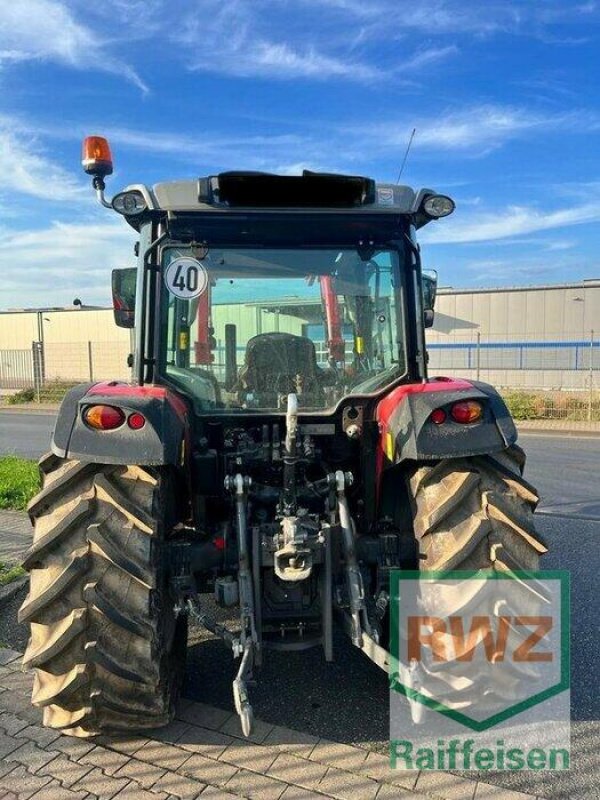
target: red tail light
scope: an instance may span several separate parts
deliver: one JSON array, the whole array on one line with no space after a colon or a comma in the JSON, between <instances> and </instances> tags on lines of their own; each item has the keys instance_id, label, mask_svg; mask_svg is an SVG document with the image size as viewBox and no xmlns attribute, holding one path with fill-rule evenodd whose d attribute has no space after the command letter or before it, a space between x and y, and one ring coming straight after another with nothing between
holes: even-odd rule
<instances>
[{"instance_id":1,"label":"red tail light","mask_svg":"<svg viewBox=\"0 0 600 800\"><path fill-rule=\"evenodd\" d=\"M462 401L454 404L451 408L451 415L454 420L455 421L462 424L472 423L480 420L482 416L483 412L482 406L479 402L470 400L471 401Z\"/></svg>"},{"instance_id":2,"label":"red tail light","mask_svg":"<svg viewBox=\"0 0 600 800\"><path fill-rule=\"evenodd\" d=\"M127 422L129 427L134 430L138 430L144 427L146 421L144 416L138 412L133 412L128 418Z\"/></svg>"},{"instance_id":3,"label":"red tail light","mask_svg":"<svg viewBox=\"0 0 600 800\"><path fill-rule=\"evenodd\" d=\"M97 430L112 430L121 426L125 420L125 414L121 409L106 405L95 405L91 406L87 406L83 412L82 417L86 425Z\"/></svg>"},{"instance_id":4,"label":"red tail light","mask_svg":"<svg viewBox=\"0 0 600 800\"><path fill-rule=\"evenodd\" d=\"M433 411L430 416L431 421L436 424L441 424L445 422L447 417L446 413L443 409L439 408Z\"/></svg>"}]
</instances>

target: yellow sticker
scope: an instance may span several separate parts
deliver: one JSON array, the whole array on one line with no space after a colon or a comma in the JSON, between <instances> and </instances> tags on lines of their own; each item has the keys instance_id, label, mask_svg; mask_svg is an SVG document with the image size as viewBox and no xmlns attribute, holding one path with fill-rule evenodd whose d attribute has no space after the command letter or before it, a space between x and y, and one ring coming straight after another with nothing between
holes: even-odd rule
<instances>
[{"instance_id":1,"label":"yellow sticker","mask_svg":"<svg viewBox=\"0 0 600 800\"><path fill-rule=\"evenodd\" d=\"M182 331L179 335L179 350L187 350L189 346L189 332Z\"/></svg>"},{"instance_id":2,"label":"yellow sticker","mask_svg":"<svg viewBox=\"0 0 600 800\"><path fill-rule=\"evenodd\" d=\"M385 439L385 450L387 458L391 461L394 459L394 451L395 449L394 444L394 440L393 435L387 431Z\"/></svg>"},{"instance_id":3,"label":"yellow sticker","mask_svg":"<svg viewBox=\"0 0 600 800\"><path fill-rule=\"evenodd\" d=\"M360 355L364 354L364 338L362 337L356 337L355 340L355 345L356 353Z\"/></svg>"}]
</instances>

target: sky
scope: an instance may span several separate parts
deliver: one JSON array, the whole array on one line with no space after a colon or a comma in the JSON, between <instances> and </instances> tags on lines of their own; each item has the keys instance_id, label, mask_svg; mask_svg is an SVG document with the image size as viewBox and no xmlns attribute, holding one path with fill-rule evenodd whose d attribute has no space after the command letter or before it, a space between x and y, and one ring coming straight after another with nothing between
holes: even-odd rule
<instances>
[{"instance_id":1,"label":"sky","mask_svg":"<svg viewBox=\"0 0 600 800\"><path fill-rule=\"evenodd\" d=\"M525 285L600 278L600 2L556 0L425 0L110 0L6 0L0 3L0 308L69 305L76 296L86 304L110 304L110 269L133 265L134 233L116 213L99 207L80 165L81 139L88 134L108 136L116 167L107 185L109 196L129 184L201 176L231 169L251 169L296 174L304 168L364 175L395 183L412 129L417 129L400 182L448 193L456 200L457 212L422 231L424 266L438 270L442 287Z\"/></svg>"}]
</instances>

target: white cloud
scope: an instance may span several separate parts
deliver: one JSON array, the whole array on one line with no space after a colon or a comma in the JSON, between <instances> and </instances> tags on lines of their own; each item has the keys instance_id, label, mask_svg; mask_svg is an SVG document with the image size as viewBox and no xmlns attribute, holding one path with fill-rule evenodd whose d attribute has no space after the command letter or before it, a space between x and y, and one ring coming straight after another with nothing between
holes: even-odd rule
<instances>
[{"instance_id":1,"label":"white cloud","mask_svg":"<svg viewBox=\"0 0 600 800\"><path fill-rule=\"evenodd\" d=\"M556 229L600 221L600 202L591 202L586 204L552 211L541 211L535 208L519 206L511 206L501 212L480 214L470 216L451 218L441 223L433 229L424 229L421 239L429 244L467 243L486 242L548 230Z\"/></svg>"},{"instance_id":2,"label":"white cloud","mask_svg":"<svg viewBox=\"0 0 600 800\"><path fill-rule=\"evenodd\" d=\"M93 69L120 75L134 84L144 92L148 91L147 87L132 67L111 55L109 49L93 30L78 22L66 4L57 0L18 0L18 2L1 2L0 7L0 64L24 61L52 61L77 69Z\"/></svg>"},{"instance_id":3,"label":"white cloud","mask_svg":"<svg viewBox=\"0 0 600 800\"><path fill-rule=\"evenodd\" d=\"M63 201L68 202L77 200L83 192L83 186L68 172L56 163L40 146L35 137L5 120L0 119L0 174L2 178L0 193L4 201L15 193L50 201Z\"/></svg>"},{"instance_id":4,"label":"white cloud","mask_svg":"<svg viewBox=\"0 0 600 800\"><path fill-rule=\"evenodd\" d=\"M472 34L485 37L500 33L508 33L550 40L553 26L581 22L588 25L599 6L592 2L577 4L567 3L562 0L546 0L542 3L525 0L489 0L484 3L466 3L461 0L414 0L410 3L399 3L395 0L372 0L368 3L357 0L302 0L302 4L320 8L325 12L337 12L341 15L351 15L360 23L370 23L370 32L373 37L387 38L392 30L397 37L399 32L416 31L433 36L453 34ZM560 43L566 42L562 37L553 41Z\"/></svg>"},{"instance_id":5,"label":"white cloud","mask_svg":"<svg viewBox=\"0 0 600 800\"><path fill-rule=\"evenodd\" d=\"M389 80L403 73L419 70L425 66L456 54L458 50L455 45L439 47L420 47L412 54L403 49L401 58L388 59L387 64L376 63L375 54L360 50L361 40L370 40L371 8L365 2L361 5L353 0L329 0L325 3L304 2L292 5L266 0L232 0L226 4L212 0L204 0L193 13L184 18L174 38L188 51L190 69L243 77L263 77L277 80L300 79L322 80L339 79L362 82ZM397 38L394 26L386 27L384 38L392 41ZM366 28L358 27L349 17L365 16ZM316 13L315 5L325 6L325 13ZM198 42L208 40L211 47L199 47ZM335 21L330 15L341 12L340 20Z\"/></svg>"},{"instance_id":6,"label":"white cloud","mask_svg":"<svg viewBox=\"0 0 600 800\"><path fill-rule=\"evenodd\" d=\"M70 304L74 296L80 295L85 303L108 303L110 298L110 269L133 265L132 246L136 235L121 219L103 224L92 218L88 221L76 224L57 222L38 230L0 230L0 259L10 264L10 270L4 274L0 289L0 307L9 307L43 305ZM23 276L27 276L27 297L23 293Z\"/></svg>"},{"instance_id":7,"label":"white cloud","mask_svg":"<svg viewBox=\"0 0 600 800\"><path fill-rule=\"evenodd\" d=\"M320 80L339 78L360 81L369 81L382 77L381 69L362 62L355 57L344 57L334 54L331 45L325 53L307 39L306 30L300 42L292 44L293 34L291 30L287 36L266 33L268 14L257 15L251 4L244 0L233 0L225 5L207 0L200 11L186 17L175 38L188 48L190 55L189 68L241 77L265 77L283 80L305 78ZM198 47L198 41L211 41L211 47Z\"/></svg>"},{"instance_id":8,"label":"white cloud","mask_svg":"<svg viewBox=\"0 0 600 800\"><path fill-rule=\"evenodd\" d=\"M444 60L451 56L459 54L459 49L455 44L443 47L432 47L419 49L406 61L401 64L398 68L400 72L404 71L417 70L423 67L428 66L439 61Z\"/></svg>"},{"instance_id":9,"label":"white cloud","mask_svg":"<svg viewBox=\"0 0 600 800\"><path fill-rule=\"evenodd\" d=\"M418 119L405 118L373 125L367 125L354 129L370 139L374 148L399 150L406 146L407 133L414 126L416 130L413 149L457 151L468 151L470 155L478 156L503 144L508 140L536 133L546 134L567 131L597 130L600 125L600 116L594 112L576 111L554 114L536 114L525 108L512 107L490 104L485 104L457 111L443 112L438 116Z\"/></svg>"}]
</instances>

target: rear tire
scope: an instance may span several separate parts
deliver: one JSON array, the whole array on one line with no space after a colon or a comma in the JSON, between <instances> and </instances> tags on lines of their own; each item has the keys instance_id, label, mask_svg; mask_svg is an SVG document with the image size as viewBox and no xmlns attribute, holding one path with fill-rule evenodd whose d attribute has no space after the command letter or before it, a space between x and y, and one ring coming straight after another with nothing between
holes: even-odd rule
<instances>
[{"instance_id":1,"label":"rear tire","mask_svg":"<svg viewBox=\"0 0 600 800\"><path fill-rule=\"evenodd\" d=\"M470 570L485 569L508 570L536 570L539 566L539 557L548 550L533 524L533 514L539 498L535 489L523 479L524 453L519 447L514 446L500 453L483 456L443 460L431 465L419 466L410 477L410 486L413 503L414 532L419 544L421 570Z\"/></svg>"},{"instance_id":2,"label":"rear tire","mask_svg":"<svg viewBox=\"0 0 600 800\"><path fill-rule=\"evenodd\" d=\"M57 458L51 454L39 461L44 487L27 508L34 525L34 541L23 565L30 571L30 592L19 612L19 620L31 623L31 636L24 657L24 667L36 667L32 703L43 708L44 724L81 737L109 730L138 730L166 725L172 718L183 673L187 633L185 618L176 616L168 581L166 543L176 521L171 481L164 471L136 466L107 466Z\"/></svg>"},{"instance_id":3,"label":"rear tire","mask_svg":"<svg viewBox=\"0 0 600 800\"><path fill-rule=\"evenodd\" d=\"M538 615L541 603L540 584L522 580L518 577L508 585L505 581L471 581L468 574L460 581L460 572L486 570L509 574L520 570L527 575L538 570L540 557L548 550L533 524L533 513L539 499L535 489L522 478L524 455L520 448L514 446L498 454L446 460L430 465L417 467L409 481L413 500L414 532L419 546L421 571L453 571L453 581L435 583L428 591L429 602L435 602L435 614L443 619L453 616L464 619L476 614L497 617L502 613L512 618L518 614ZM500 679L492 682L488 673L469 668L458 658L445 663L442 670L437 664L421 665L423 681L432 697L444 700L444 705L466 712L471 708L492 714L505 707L509 700L517 700L531 690L533 678L526 666L508 661ZM527 637L527 631L520 628L516 636ZM473 650L478 647L476 638L470 646Z\"/></svg>"}]
</instances>

